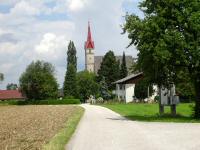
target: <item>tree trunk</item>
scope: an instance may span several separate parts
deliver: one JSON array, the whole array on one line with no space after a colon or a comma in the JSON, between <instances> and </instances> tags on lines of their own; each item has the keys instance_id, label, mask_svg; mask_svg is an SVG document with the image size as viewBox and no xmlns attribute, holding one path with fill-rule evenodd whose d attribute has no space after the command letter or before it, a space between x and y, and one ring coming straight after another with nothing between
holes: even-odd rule
<instances>
[{"instance_id":1,"label":"tree trunk","mask_svg":"<svg viewBox=\"0 0 200 150\"><path fill-rule=\"evenodd\" d=\"M200 119L200 78L199 80L200 77L197 77L195 83L195 90L196 94L195 105L195 112L194 116L196 119Z\"/></svg>"},{"instance_id":2,"label":"tree trunk","mask_svg":"<svg viewBox=\"0 0 200 150\"><path fill-rule=\"evenodd\" d=\"M172 116L176 116L176 105L171 105L171 114Z\"/></svg>"},{"instance_id":3,"label":"tree trunk","mask_svg":"<svg viewBox=\"0 0 200 150\"><path fill-rule=\"evenodd\" d=\"M159 103L159 114L162 115L164 114L164 107L161 103L161 87L159 87L159 100L160 98Z\"/></svg>"}]
</instances>

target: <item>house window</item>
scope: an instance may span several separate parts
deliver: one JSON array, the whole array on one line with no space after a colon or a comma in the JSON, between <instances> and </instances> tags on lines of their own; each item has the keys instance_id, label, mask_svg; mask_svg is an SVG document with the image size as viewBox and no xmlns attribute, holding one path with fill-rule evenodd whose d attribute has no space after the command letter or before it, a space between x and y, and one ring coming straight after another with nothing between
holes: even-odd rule
<instances>
[{"instance_id":1,"label":"house window","mask_svg":"<svg viewBox=\"0 0 200 150\"><path fill-rule=\"evenodd\" d=\"M120 84L120 90L124 90L125 89L125 85L124 84Z\"/></svg>"}]
</instances>

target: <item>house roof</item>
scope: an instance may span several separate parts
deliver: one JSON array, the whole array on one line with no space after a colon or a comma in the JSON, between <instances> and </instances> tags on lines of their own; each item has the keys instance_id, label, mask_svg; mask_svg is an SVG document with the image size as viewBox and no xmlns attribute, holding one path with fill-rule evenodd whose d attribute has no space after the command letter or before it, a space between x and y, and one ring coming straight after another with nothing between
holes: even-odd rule
<instances>
[{"instance_id":1,"label":"house roof","mask_svg":"<svg viewBox=\"0 0 200 150\"><path fill-rule=\"evenodd\" d=\"M88 21L88 32L87 41L85 43L85 49L94 49L95 48L94 43L93 39L92 41L92 36L90 27L90 23Z\"/></svg>"},{"instance_id":2,"label":"house roof","mask_svg":"<svg viewBox=\"0 0 200 150\"><path fill-rule=\"evenodd\" d=\"M140 73L134 74L132 74L126 77L115 82L113 83L116 84L122 84L127 82L131 80L135 80L143 76L143 74L141 71Z\"/></svg>"},{"instance_id":3,"label":"house roof","mask_svg":"<svg viewBox=\"0 0 200 150\"><path fill-rule=\"evenodd\" d=\"M0 100L4 100L15 99L24 99L25 98L19 90L0 90Z\"/></svg>"}]
</instances>

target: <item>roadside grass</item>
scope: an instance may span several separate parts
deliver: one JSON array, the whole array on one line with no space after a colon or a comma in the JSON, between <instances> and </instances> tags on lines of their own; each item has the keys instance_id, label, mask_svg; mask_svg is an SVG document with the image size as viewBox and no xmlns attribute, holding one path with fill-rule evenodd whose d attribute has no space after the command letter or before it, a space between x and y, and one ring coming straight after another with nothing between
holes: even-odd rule
<instances>
[{"instance_id":1,"label":"roadside grass","mask_svg":"<svg viewBox=\"0 0 200 150\"><path fill-rule=\"evenodd\" d=\"M50 142L43 147L43 150L64 150L66 144L70 139L76 128L84 112L84 109L83 108L79 108L76 113L71 116L68 120L65 125L65 128L64 128L50 140Z\"/></svg>"},{"instance_id":2,"label":"roadside grass","mask_svg":"<svg viewBox=\"0 0 200 150\"><path fill-rule=\"evenodd\" d=\"M195 120L192 116L194 103L186 103L184 104L179 104L177 107L177 114L176 116L172 116L170 113L170 107L168 106L165 107L165 114L161 116L158 114L159 110L158 104L108 104L100 105L106 107L116 112L129 119L137 121L159 122L178 122L199 123L200 121L200 120Z\"/></svg>"},{"instance_id":3,"label":"roadside grass","mask_svg":"<svg viewBox=\"0 0 200 150\"><path fill-rule=\"evenodd\" d=\"M55 144L58 150L62 150L67 142L74 131L83 112L83 108L78 106L72 105L36 105L16 106L11 105L7 106L0 106L0 150L9 149L42 149L44 146L51 150L55 150L57 149L52 145Z\"/></svg>"}]
</instances>

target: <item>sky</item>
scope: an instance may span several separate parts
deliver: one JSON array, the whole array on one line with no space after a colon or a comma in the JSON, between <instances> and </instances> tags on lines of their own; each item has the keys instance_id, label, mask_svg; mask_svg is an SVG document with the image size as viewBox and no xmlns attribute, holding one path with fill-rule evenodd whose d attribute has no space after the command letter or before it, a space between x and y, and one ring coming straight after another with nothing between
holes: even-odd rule
<instances>
[{"instance_id":1,"label":"sky","mask_svg":"<svg viewBox=\"0 0 200 150\"><path fill-rule=\"evenodd\" d=\"M109 50L113 50L116 55L122 55L123 51L125 51L126 55L130 55L137 58L137 51L134 46L126 48L130 42L126 34L122 35L122 31L121 27L124 23L124 16L127 12L136 14L142 17L142 14L138 8L139 0L0 0L0 72L4 74L5 80L0 85L0 89L5 89L8 83L18 83L20 76L25 70L27 66L33 61L42 60L52 63L55 67L56 70L55 75L61 87L63 83L64 77L66 70L66 59L67 47L70 40L74 41L77 50L78 64L78 71L84 70L85 61L84 52L84 43L87 38L87 29L88 21L90 21L93 39L95 43L95 55L104 55Z\"/></svg>"}]
</instances>

